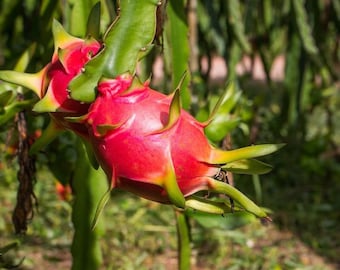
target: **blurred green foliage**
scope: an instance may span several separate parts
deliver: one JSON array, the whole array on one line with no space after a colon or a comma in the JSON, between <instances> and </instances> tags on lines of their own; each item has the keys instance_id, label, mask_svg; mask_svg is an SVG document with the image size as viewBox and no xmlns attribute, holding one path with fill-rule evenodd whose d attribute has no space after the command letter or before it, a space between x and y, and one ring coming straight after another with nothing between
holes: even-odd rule
<instances>
[{"instance_id":1,"label":"blurred green foliage","mask_svg":"<svg viewBox=\"0 0 340 270\"><path fill-rule=\"evenodd\" d=\"M163 58L166 65L164 72L164 81L153 84L164 86L166 93L174 88L187 66L192 71L184 87L191 92L191 108L187 97L184 104L201 120L206 120L222 92L228 98L207 134L215 144L224 144L226 132L231 134L231 147L264 142L287 142L286 148L269 161L275 168L271 174L252 180L243 176L235 179L235 184L266 206L272 208L275 223L282 229L289 229L316 251L338 264L339 245L340 201L338 194L340 190L340 81L340 1L266 0L243 1L239 0L220 1L190 0L182 3L191 7L184 10L173 9L170 17L157 18L159 25L168 18L163 37L144 61L144 72L150 71L157 56ZM34 50L27 65L26 71L35 72L47 63L53 51L51 28L52 19L57 18L76 35L83 35L85 30L77 28L77 21L87 17L90 8L95 1L76 1L82 4L81 13L74 1L32 0L3 0L0 4L0 69L12 69L28 47L33 46ZM60 237L66 230L59 229L71 225L64 220L70 213L70 205L56 200L54 193L54 184L44 186L42 182L56 180L68 182L77 156L67 147L75 142L71 134L65 134L57 139L46 151L38 155L38 170L45 172L48 166L54 174L39 180L36 189L41 204L39 213L35 218L32 230L47 238ZM161 206L147 215L141 211L146 202L123 197L118 206L113 205L108 214L118 219L107 221L118 225L107 228L107 233L112 232L113 236L107 244L107 255L111 248L119 248L127 253L133 245L149 249L145 252L157 253L167 245L174 246L173 240L169 245L166 236L160 239L157 247L151 245L150 235L140 236L147 231L159 230L173 233L167 221L172 218ZM15 189L16 173L15 153L17 132L15 124L16 111L30 107L30 103L17 106L16 95L23 94L25 102L34 99L29 92L0 82L0 121L5 118L0 127L0 178L2 211L13 208L14 193L3 191ZM242 219L228 221L197 216L193 220L193 238L198 251L208 238L216 240L213 257L218 263L227 251L223 249L226 244L220 235L225 235L237 243L245 243L250 235L235 231L224 232ZM250 269L251 265L268 265L269 269L295 269L300 266L298 260L280 262L273 259L277 254L275 250L254 258L251 249L244 249L244 253L233 259L234 269ZM215 57L222 57L228 69L227 77L220 82L213 81L211 72ZM101 1L103 5L101 27L102 31L115 17L115 1ZM30 135L46 126L46 117L34 115L27 110ZM167 35L182 33L187 28L198 35L180 35L173 46L183 49L179 53L169 52ZM0 232L10 232L10 218L8 212L1 212ZM272 77L272 68L279 58L284 64L280 81ZM253 77L257 58L261 62L265 76L263 81ZM237 73L237 67L245 56L250 59L251 64L244 74ZM115 258L120 265L129 264L130 269L141 267L137 260L131 265L134 258L128 257L124 263L121 258ZM138 224L141 215L158 227L149 230ZM176 32L171 28L175 22L173 18L183 19ZM197 23L192 23L193 18L185 15L193 9ZM172 79L169 72L171 64L177 70ZM199 64L198 69L189 64L193 58ZM195 44L189 56L187 50L189 44ZM203 70L202 63L207 58L207 68ZM58 165L62 152L64 163ZM208 230L202 227L216 227L220 229ZM126 224L137 226L132 231ZM132 214L134 222L125 218ZM170 7L163 5L164 10ZM140 261L144 260L141 253ZM140 74L146 77L150 74Z\"/></svg>"}]
</instances>

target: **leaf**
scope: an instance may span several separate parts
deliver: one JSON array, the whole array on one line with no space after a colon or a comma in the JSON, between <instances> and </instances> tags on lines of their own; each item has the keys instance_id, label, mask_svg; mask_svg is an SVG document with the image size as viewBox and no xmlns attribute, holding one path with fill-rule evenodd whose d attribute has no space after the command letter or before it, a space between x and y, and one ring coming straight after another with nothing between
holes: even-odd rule
<instances>
[{"instance_id":1,"label":"leaf","mask_svg":"<svg viewBox=\"0 0 340 270\"><path fill-rule=\"evenodd\" d=\"M2 255L6 253L11 250L16 249L19 245L19 243L17 242L13 242L4 246L0 247L0 254Z\"/></svg>"},{"instance_id":2,"label":"leaf","mask_svg":"<svg viewBox=\"0 0 340 270\"><path fill-rule=\"evenodd\" d=\"M20 57L13 70L0 70L0 79L10 83L17 84L32 90L40 97L42 89L41 88L41 84L46 68L45 66L41 71L34 74L24 73L24 72L32 58L35 51L36 45L32 44Z\"/></svg>"},{"instance_id":3,"label":"leaf","mask_svg":"<svg viewBox=\"0 0 340 270\"><path fill-rule=\"evenodd\" d=\"M332 1L332 5L335 13L336 15L337 21L340 22L340 2L338 1Z\"/></svg>"},{"instance_id":4,"label":"leaf","mask_svg":"<svg viewBox=\"0 0 340 270\"><path fill-rule=\"evenodd\" d=\"M207 198L203 198L196 196L193 195L186 198L186 209L192 209L200 212L201 213L209 214L220 215L226 214L238 211L244 210L237 207L230 208L232 207L227 203L226 203L222 200L219 201Z\"/></svg>"},{"instance_id":5,"label":"leaf","mask_svg":"<svg viewBox=\"0 0 340 270\"><path fill-rule=\"evenodd\" d=\"M245 195L237 189L230 185L226 183L217 180L211 179L210 178L209 189L210 191L219 193L220 194L224 194L233 199L240 204L240 206L250 213L251 213L261 218L266 218L267 214L258 206L251 200Z\"/></svg>"},{"instance_id":6,"label":"leaf","mask_svg":"<svg viewBox=\"0 0 340 270\"><path fill-rule=\"evenodd\" d=\"M104 38L102 51L85 65L85 71L74 78L69 85L70 92L73 99L85 102L92 102L95 98L97 84L101 77L114 78L118 75L128 72L135 73L137 63L140 58L142 53L149 47L153 40L155 32L156 10L158 1L142 0L138 1L121 1L120 14L110 27Z\"/></svg>"},{"instance_id":7,"label":"leaf","mask_svg":"<svg viewBox=\"0 0 340 270\"><path fill-rule=\"evenodd\" d=\"M185 12L185 1L181 0L170 0L167 6L167 19L165 27L165 44L164 48L165 52L165 61L167 62L168 68L172 78L172 87L175 88L182 80L180 95L181 95L182 105L184 109L189 109L191 102L191 97L189 85L191 77L189 72L183 79L183 73L189 70L189 63L190 49L188 37L188 25Z\"/></svg>"},{"instance_id":8,"label":"leaf","mask_svg":"<svg viewBox=\"0 0 340 270\"><path fill-rule=\"evenodd\" d=\"M194 219L203 227L209 229L214 229L231 230L245 225L255 221L256 217L253 215L249 213L244 211L242 212L236 212L232 214L225 217L221 215L211 214L195 211L188 211L188 216Z\"/></svg>"},{"instance_id":9,"label":"leaf","mask_svg":"<svg viewBox=\"0 0 340 270\"><path fill-rule=\"evenodd\" d=\"M268 28L268 31L271 27L274 19L273 12L274 8L273 10L272 1L270 0L263 0L262 3L262 8L264 24L267 30Z\"/></svg>"},{"instance_id":10,"label":"leaf","mask_svg":"<svg viewBox=\"0 0 340 270\"><path fill-rule=\"evenodd\" d=\"M227 151L218 149L213 149L212 152L209 162L209 163L214 164L224 164L240 160L253 158L262 156L270 154L278 150L284 146L284 144L264 144L260 145L255 145L241 148Z\"/></svg>"},{"instance_id":11,"label":"leaf","mask_svg":"<svg viewBox=\"0 0 340 270\"><path fill-rule=\"evenodd\" d=\"M175 170L171 161L169 163L165 165L166 167L166 172L163 177L162 182L162 186L166 192L166 193L169 198L169 199L173 205L179 208L185 208L185 199L178 185L178 183L176 177Z\"/></svg>"},{"instance_id":12,"label":"leaf","mask_svg":"<svg viewBox=\"0 0 340 270\"><path fill-rule=\"evenodd\" d=\"M228 9L229 20L228 21L232 29L234 35L237 41L240 45L243 50L247 53L251 53L251 48L250 44L247 39L244 29L244 25L241 14L241 8L239 0L230 0L226 1Z\"/></svg>"},{"instance_id":13,"label":"leaf","mask_svg":"<svg viewBox=\"0 0 340 270\"><path fill-rule=\"evenodd\" d=\"M294 19L295 18L300 37L302 41L303 46L308 53L314 55L318 53L318 49L315 43L312 33L312 31L308 22L308 19L307 12L304 6L304 1L302 0L294 0L290 2L294 3L293 4L293 8L295 13Z\"/></svg>"},{"instance_id":14,"label":"leaf","mask_svg":"<svg viewBox=\"0 0 340 270\"><path fill-rule=\"evenodd\" d=\"M229 115L222 115L220 114L214 118L214 121L205 128L205 133L206 135L209 139L210 140L214 142L218 142L224 139L227 134L229 133L238 126L240 122L240 118L236 117L233 118Z\"/></svg>"},{"instance_id":15,"label":"leaf","mask_svg":"<svg viewBox=\"0 0 340 270\"><path fill-rule=\"evenodd\" d=\"M303 69L300 67L302 54L302 42L298 34L294 29L294 27L290 24L290 34L288 37L288 46L286 56L286 61L284 82L284 86L287 91L288 97L287 105L284 105L288 108L282 113L286 114L287 119L287 123L291 128L295 125L298 118L298 106L299 102L298 98L302 83L303 77Z\"/></svg>"},{"instance_id":16,"label":"leaf","mask_svg":"<svg viewBox=\"0 0 340 270\"><path fill-rule=\"evenodd\" d=\"M233 173L244 174L264 174L269 172L272 170L272 166L270 165L254 159L247 159L243 160L240 160L228 163L225 165L221 167L226 170Z\"/></svg>"},{"instance_id":17,"label":"leaf","mask_svg":"<svg viewBox=\"0 0 340 270\"><path fill-rule=\"evenodd\" d=\"M239 100L241 96L241 90L240 92L234 83L229 83L226 89L224 94L216 104L209 118L209 119L205 122L209 124L205 127L205 132L207 136L210 140L214 142L218 142L222 140L226 135L240 123L240 118L236 116L231 115L231 111L232 111ZM216 96L210 97L211 103L214 103L215 97Z\"/></svg>"},{"instance_id":18,"label":"leaf","mask_svg":"<svg viewBox=\"0 0 340 270\"><path fill-rule=\"evenodd\" d=\"M5 90L5 91L0 93L0 107L3 107L7 105L13 96L13 91L8 90L10 91Z\"/></svg>"},{"instance_id":19,"label":"leaf","mask_svg":"<svg viewBox=\"0 0 340 270\"><path fill-rule=\"evenodd\" d=\"M14 101L7 106L4 107L3 110L0 115L0 125L2 125L9 121L9 120L15 116L15 114L26 108L30 108L35 102L37 100L33 99L28 100L18 101L19 100Z\"/></svg>"},{"instance_id":20,"label":"leaf","mask_svg":"<svg viewBox=\"0 0 340 270\"><path fill-rule=\"evenodd\" d=\"M34 53L35 52L36 44L32 44L21 56L17 63L16 64L14 70L20 72L24 72L26 69L28 65L31 60Z\"/></svg>"},{"instance_id":21,"label":"leaf","mask_svg":"<svg viewBox=\"0 0 340 270\"><path fill-rule=\"evenodd\" d=\"M87 31L87 24L89 16L90 15L93 8L93 7L96 8L95 5L99 1L97 0L85 0L81 1L73 0L69 0L67 4L65 5L67 9L68 14L67 18L68 18L67 24L68 23L67 28L73 35L81 37L85 36L85 35Z\"/></svg>"},{"instance_id":22,"label":"leaf","mask_svg":"<svg viewBox=\"0 0 340 270\"><path fill-rule=\"evenodd\" d=\"M216 116L216 115L223 114L228 114L234 107L238 101L242 93L236 90L237 88L234 83L229 83L224 92L222 96L218 97L214 95L209 98L210 102L209 103L209 107L211 108L213 107L210 114L208 119L202 124L204 125L208 125L213 121Z\"/></svg>"},{"instance_id":23,"label":"leaf","mask_svg":"<svg viewBox=\"0 0 340 270\"><path fill-rule=\"evenodd\" d=\"M19 242L15 241L17 242L13 242L2 247L0 245L0 268L3 269L19 269L22 264L25 258L26 257L22 257L15 265L10 264L10 263L5 261L5 256L2 256L9 252L9 251L17 249L19 245Z\"/></svg>"},{"instance_id":24,"label":"leaf","mask_svg":"<svg viewBox=\"0 0 340 270\"><path fill-rule=\"evenodd\" d=\"M101 12L100 7L101 9L101 3L99 2L97 2L93 7L91 10L90 14L87 21L87 28L86 35L87 37L91 37L98 40L99 39L100 31L100 22Z\"/></svg>"},{"instance_id":25,"label":"leaf","mask_svg":"<svg viewBox=\"0 0 340 270\"><path fill-rule=\"evenodd\" d=\"M0 73L0 80L15 84L20 85L27 88L32 90L34 92L40 97L41 95L41 87L42 77L44 76L45 68L42 69L42 70L37 73L32 74L30 73L26 73L9 70L1 70Z\"/></svg>"}]
</instances>

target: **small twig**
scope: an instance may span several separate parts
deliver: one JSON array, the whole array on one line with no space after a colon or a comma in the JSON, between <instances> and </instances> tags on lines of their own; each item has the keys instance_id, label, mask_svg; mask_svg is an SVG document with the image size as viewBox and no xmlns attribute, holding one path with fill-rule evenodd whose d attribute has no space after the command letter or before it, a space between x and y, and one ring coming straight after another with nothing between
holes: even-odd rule
<instances>
[{"instance_id":1,"label":"small twig","mask_svg":"<svg viewBox=\"0 0 340 270\"><path fill-rule=\"evenodd\" d=\"M14 211L12 215L12 220L16 233L19 234L25 233L27 230L27 222L33 218L34 211L33 210L33 201L36 201L36 198L34 194L33 188L35 180L35 174L36 170L35 165L35 161L33 157L29 155L29 148L30 146L29 137L27 133L27 125L26 121L25 112L23 111L18 113L17 118L17 127L19 136L19 142L17 154L18 156L19 170L17 176L19 183L17 194L17 202ZM23 98L20 94L19 98Z\"/></svg>"}]
</instances>

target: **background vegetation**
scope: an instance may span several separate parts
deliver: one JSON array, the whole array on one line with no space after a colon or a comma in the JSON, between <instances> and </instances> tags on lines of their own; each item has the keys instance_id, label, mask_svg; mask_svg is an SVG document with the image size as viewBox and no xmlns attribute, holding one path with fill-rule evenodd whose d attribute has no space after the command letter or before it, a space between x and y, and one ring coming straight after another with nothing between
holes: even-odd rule
<instances>
[{"instance_id":1,"label":"background vegetation","mask_svg":"<svg viewBox=\"0 0 340 270\"><path fill-rule=\"evenodd\" d=\"M338 255L340 251L340 164L340 80L340 5L338 1L269 0L239 1L174 0L160 7L158 21L160 27L165 22L163 32L159 28L156 47L140 66L141 76L147 77L153 71L153 86L170 92L176 81L183 73L183 66L191 71L187 81L187 94L182 102L201 120L207 115L213 102L230 81L233 85L232 106L225 109L225 118L220 119L224 131L231 131L227 139L218 136L219 131L211 130L210 139L216 143L234 148L255 143L287 143L286 147L267 161L275 166L273 172L260 178L242 176L234 179L235 185L262 205L271 209L274 225L264 227L248 216L237 217L236 215L224 217L194 216L191 220L194 251L193 259L197 269L333 269L340 267ZM69 147L75 140L71 134L64 134L36 157L37 180L34 186L34 193L38 203L26 236L14 236L10 218L16 202L17 181L16 176L18 168L16 154L18 133L15 114L7 118L5 111L0 110L0 267L16 265L25 257L21 269L46 269L46 265L58 265L59 269L65 269L70 259L68 252L72 236L71 210L72 198L61 200L56 193L56 183L70 179L78 154ZM102 245L106 269L176 269L176 238L173 213L168 207L148 202L122 192L114 192L105 213L105 235ZM85 21L94 1L3 0L0 4L0 69L12 69L24 51L30 47L32 51L27 71L35 72L48 62L53 50L51 23L53 18L59 19L70 32L82 36L85 30L75 26L79 20ZM33 115L28 108L26 115L32 140L45 124L45 116ZM102 1L102 30L115 18L115 2ZM0 83L0 90L12 88L8 84ZM175 17L181 17L183 24L175 25ZM171 44L172 36L178 36L176 44ZM278 62L282 64L279 73L275 73ZM158 62L164 63L164 68L159 68Z\"/></svg>"}]
</instances>

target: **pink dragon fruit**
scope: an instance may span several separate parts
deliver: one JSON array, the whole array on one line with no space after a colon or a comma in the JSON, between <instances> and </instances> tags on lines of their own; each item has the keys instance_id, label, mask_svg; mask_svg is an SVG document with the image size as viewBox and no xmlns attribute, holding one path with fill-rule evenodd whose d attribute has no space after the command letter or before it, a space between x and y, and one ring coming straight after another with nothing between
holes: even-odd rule
<instances>
[{"instance_id":1,"label":"pink dragon fruit","mask_svg":"<svg viewBox=\"0 0 340 270\"><path fill-rule=\"evenodd\" d=\"M43 69L40 96L42 99L34 106L34 110L38 112L50 112L52 117L61 128L71 129L83 137L87 137L87 132L82 125L65 121L65 117L75 116L79 116L87 112L89 105L72 99L69 96L67 89L69 82L81 71L84 66L101 48L101 44L95 40L85 40L74 37L68 34L57 21L54 21L53 30L55 45L55 51L52 57L52 61Z\"/></svg>"},{"instance_id":2,"label":"pink dragon fruit","mask_svg":"<svg viewBox=\"0 0 340 270\"><path fill-rule=\"evenodd\" d=\"M107 175L112 188L117 187L134 193L148 199L163 203L171 203L180 208L190 207L196 209L218 213L224 213L226 208L225 202L217 203L196 198L190 195L205 190L225 194L234 199L246 210L260 217L266 217L265 213L242 193L227 183L216 180L216 176L226 171L254 173L254 169L261 172L268 171L268 166L251 158L275 152L281 145L265 145L251 146L230 151L222 151L211 146L204 134L204 127L210 123L199 123L188 113L181 109L179 90L168 96L151 89L147 82L143 84L135 77L129 74L123 74L110 79L102 77L97 86L98 93L92 104L87 104L71 99L67 89L71 80L82 71L85 65L101 48L101 44L94 40L84 40L73 37L66 33L60 24L55 21L53 27L55 50L51 62L37 74L28 74L11 71L0 72L0 78L31 88L41 99L34 107L35 112L49 112L54 121L32 147L33 152L50 141L55 134L56 129L70 129L82 137L90 147L89 155L91 162L91 150L93 150L97 160Z\"/></svg>"},{"instance_id":3,"label":"pink dragon fruit","mask_svg":"<svg viewBox=\"0 0 340 270\"><path fill-rule=\"evenodd\" d=\"M84 66L101 48L101 44L97 41L93 39L85 40L71 36L62 27L59 22L54 21L53 26L53 31L55 50L51 62L46 65L40 72L33 74L22 73L14 71L6 71L1 73L1 78L10 82L19 84L31 89L36 93L41 100L35 104L33 110L40 112L50 112L51 116L54 120L54 127L60 129L71 129L83 137L87 137L87 132L83 125L78 124L65 121L65 117L78 116L85 114L88 110L89 104L79 102L70 98L67 89L69 82L81 71Z\"/></svg>"},{"instance_id":4,"label":"pink dragon fruit","mask_svg":"<svg viewBox=\"0 0 340 270\"><path fill-rule=\"evenodd\" d=\"M215 148L210 145L204 134L204 128L208 123L200 123L180 107L179 90L175 91L173 95L167 96L151 89L147 83L141 84L137 78L128 74L124 74L114 79L102 79L98 85L98 96L90 107L87 115L79 119L88 126L90 139L98 161L106 173L112 186L126 190L148 199L163 203L171 203L182 208L186 207L186 197L201 190L208 190L225 193L224 188L234 189L232 187L215 179L225 164L233 161L267 154L276 150L275 146L254 146L232 151L223 151ZM248 199L249 211L261 217L267 216L261 209L255 207ZM233 198L234 190L228 190L227 194ZM236 200L241 201L247 197L234 196Z\"/></svg>"}]
</instances>

